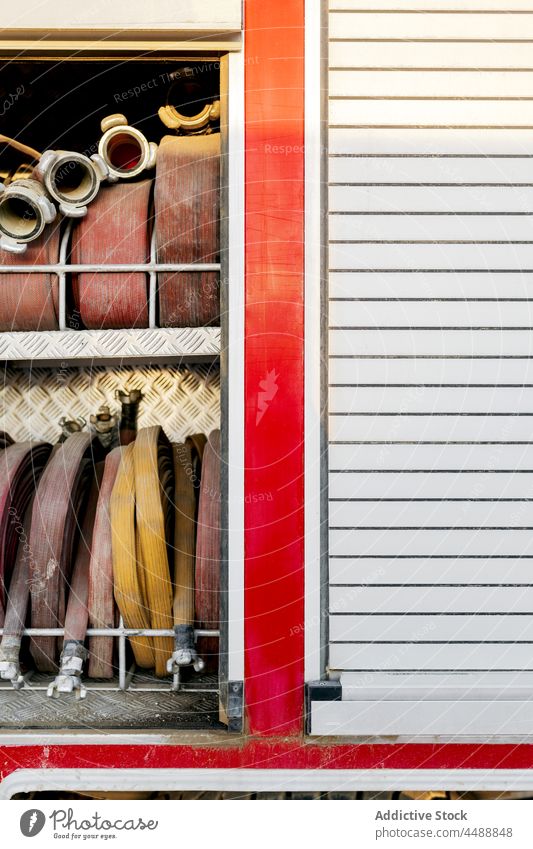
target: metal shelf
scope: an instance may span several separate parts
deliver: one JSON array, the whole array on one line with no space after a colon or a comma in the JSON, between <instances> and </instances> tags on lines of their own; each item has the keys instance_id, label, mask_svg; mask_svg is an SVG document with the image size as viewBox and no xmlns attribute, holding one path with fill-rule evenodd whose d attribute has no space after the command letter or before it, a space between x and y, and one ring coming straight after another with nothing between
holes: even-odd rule
<instances>
[{"instance_id":1,"label":"metal shelf","mask_svg":"<svg viewBox=\"0 0 533 849\"><path fill-rule=\"evenodd\" d=\"M159 328L156 324L157 272L220 271L220 263L195 263L191 264L157 263L155 229L151 239L150 262L142 264L116 265L68 264L68 250L73 222L69 222L61 239L58 264L25 266L16 264L0 266L0 274L19 273L26 275L36 273L49 273L58 275L59 291L59 331L0 332L0 360L20 367L54 365L109 365L145 363L171 363L193 361L212 360L220 354L221 327L175 328ZM79 273L145 272L148 276L148 296L149 320L147 329L73 330L67 328L66 293L66 274L73 271Z\"/></svg>"},{"instance_id":2,"label":"metal shelf","mask_svg":"<svg viewBox=\"0 0 533 849\"><path fill-rule=\"evenodd\" d=\"M55 331L41 331L0 333L0 360L22 367L55 365L59 362L64 366L73 365L109 365L145 363L169 363L210 360L219 356L221 332L219 327L200 328L169 328L105 330Z\"/></svg>"}]
</instances>

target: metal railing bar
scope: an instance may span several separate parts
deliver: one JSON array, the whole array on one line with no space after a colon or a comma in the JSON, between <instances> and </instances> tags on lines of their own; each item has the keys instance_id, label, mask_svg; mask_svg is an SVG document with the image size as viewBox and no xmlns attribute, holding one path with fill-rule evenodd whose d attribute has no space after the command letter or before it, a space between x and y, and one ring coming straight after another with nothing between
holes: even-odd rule
<instances>
[{"instance_id":1,"label":"metal railing bar","mask_svg":"<svg viewBox=\"0 0 533 849\"><path fill-rule=\"evenodd\" d=\"M157 263L153 262L145 263L113 264L70 264L63 261L55 264L23 266L19 265L0 265L0 273L19 273L23 274L46 273L87 272L112 273L125 272L187 272L196 271L200 272L211 271L220 271L221 267L220 263Z\"/></svg>"},{"instance_id":2,"label":"metal railing bar","mask_svg":"<svg viewBox=\"0 0 533 849\"><path fill-rule=\"evenodd\" d=\"M148 324L149 328L156 328L156 322L157 288L157 275L155 271L149 271L149 288L148 303L149 319ZM156 232L154 227L150 243L150 264L155 266L157 257L156 250Z\"/></svg>"},{"instance_id":3,"label":"metal railing bar","mask_svg":"<svg viewBox=\"0 0 533 849\"><path fill-rule=\"evenodd\" d=\"M127 692L138 694L139 693L160 693L165 692L169 693L173 691L169 681L165 680L161 687L140 687L136 686L127 689ZM92 692L113 693L118 693L124 690L118 686L93 685L90 680L84 678L83 682L86 689ZM180 692L187 693L200 693L217 694L220 692L218 688L200 688L186 687L182 685ZM33 685L26 683L24 688L19 692L29 692L27 691L43 692L47 691L48 685ZM0 682L0 692L4 691L15 692L12 688L10 682Z\"/></svg>"},{"instance_id":4,"label":"metal railing bar","mask_svg":"<svg viewBox=\"0 0 533 849\"><path fill-rule=\"evenodd\" d=\"M66 270L61 270L58 275L59 315L59 329L64 331L66 329ZM59 256L59 264L66 267L66 261L69 243L72 227L72 221L69 221L61 240Z\"/></svg>"},{"instance_id":5,"label":"metal railing bar","mask_svg":"<svg viewBox=\"0 0 533 849\"><path fill-rule=\"evenodd\" d=\"M87 636L119 637L142 636L157 637L174 636L174 631L171 629L129 629L125 628L121 629L120 626L112 629L100 628L88 628L86 631ZM23 631L23 636L64 636L64 628L28 628ZM220 636L220 630L195 629L195 637L216 637ZM4 629L0 628L0 636L3 636Z\"/></svg>"},{"instance_id":6,"label":"metal railing bar","mask_svg":"<svg viewBox=\"0 0 533 849\"><path fill-rule=\"evenodd\" d=\"M120 615L119 622L119 644L118 648L119 660L119 690L127 690L126 673L126 638L124 632L124 624L122 615Z\"/></svg>"}]
</instances>

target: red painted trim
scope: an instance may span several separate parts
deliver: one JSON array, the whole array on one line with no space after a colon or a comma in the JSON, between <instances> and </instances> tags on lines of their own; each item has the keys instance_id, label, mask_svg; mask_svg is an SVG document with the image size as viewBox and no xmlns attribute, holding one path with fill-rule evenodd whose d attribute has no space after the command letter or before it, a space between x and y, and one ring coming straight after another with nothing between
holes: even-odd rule
<instances>
[{"instance_id":1,"label":"red painted trim","mask_svg":"<svg viewBox=\"0 0 533 849\"><path fill-rule=\"evenodd\" d=\"M531 769L533 765L533 745L465 745L459 744L359 745L341 744L337 745L303 744L298 741L284 741L260 739L239 745L231 744L215 747L203 745L181 746L26 746L0 749L0 775L3 779L17 768L212 768L258 768L287 769L291 768L366 769L452 769L456 768L481 769Z\"/></svg>"},{"instance_id":2,"label":"red painted trim","mask_svg":"<svg viewBox=\"0 0 533 849\"><path fill-rule=\"evenodd\" d=\"M303 304L304 237L304 0L245 1L245 328L245 688L248 726L251 733L285 735L302 733L303 697L303 641L304 591L303 510L304 327Z\"/></svg>"}]
</instances>

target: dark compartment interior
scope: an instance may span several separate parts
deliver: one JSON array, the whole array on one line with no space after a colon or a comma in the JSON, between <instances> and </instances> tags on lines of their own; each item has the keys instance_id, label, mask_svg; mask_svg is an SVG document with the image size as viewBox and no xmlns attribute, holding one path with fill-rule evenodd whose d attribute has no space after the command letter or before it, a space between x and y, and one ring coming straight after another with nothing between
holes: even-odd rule
<instances>
[{"instance_id":1,"label":"dark compartment interior","mask_svg":"<svg viewBox=\"0 0 533 849\"><path fill-rule=\"evenodd\" d=\"M184 114L193 115L198 113L206 103L219 96L219 61L215 59L204 61L142 61L118 58L115 62L82 60L32 61L5 61L0 74L0 109L2 133L42 151L49 149L75 150L90 155L97 151L101 119L112 113L121 113L150 140L157 142L169 132L158 117L158 108L167 102L167 94L174 81L171 76L177 73L180 83L174 86L170 102ZM23 158L21 154L2 145L0 149L0 164L3 169L19 164Z\"/></svg>"}]
</instances>

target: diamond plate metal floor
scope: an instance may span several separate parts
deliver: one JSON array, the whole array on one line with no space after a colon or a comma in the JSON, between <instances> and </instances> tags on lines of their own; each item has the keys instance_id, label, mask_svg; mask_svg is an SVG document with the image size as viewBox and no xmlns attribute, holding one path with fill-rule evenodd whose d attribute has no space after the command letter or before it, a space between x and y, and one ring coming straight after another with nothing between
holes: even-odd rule
<instances>
[{"instance_id":1,"label":"diamond plate metal floor","mask_svg":"<svg viewBox=\"0 0 533 849\"><path fill-rule=\"evenodd\" d=\"M59 698L47 698L46 689L53 677L42 675L35 675L28 686L18 692L4 685L0 686L0 728L11 729L181 729L195 730L223 728L218 718L218 694L216 688L216 676L195 676L194 684L184 684L180 691L174 693L168 689L155 692L144 688L161 688L161 681L147 676L135 677L135 686L124 692L114 689L90 690L90 682L85 700L76 700L74 695L63 695ZM119 685L115 679L110 686L115 688ZM93 682L98 686L109 686L101 682Z\"/></svg>"}]
</instances>

